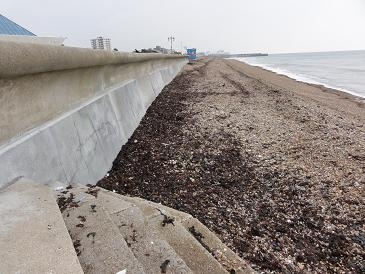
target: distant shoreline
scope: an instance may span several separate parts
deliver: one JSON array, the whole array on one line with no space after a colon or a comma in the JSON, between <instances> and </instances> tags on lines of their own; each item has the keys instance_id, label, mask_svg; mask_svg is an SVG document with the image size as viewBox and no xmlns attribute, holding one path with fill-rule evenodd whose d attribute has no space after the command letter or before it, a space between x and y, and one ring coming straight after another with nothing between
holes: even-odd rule
<instances>
[{"instance_id":1,"label":"distant shoreline","mask_svg":"<svg viewBox=\"0 0 365 274\"><path fill-rule=\"evenodd\" d=\"M329 85L322 83L318 83L315 81L308 78L308 81L304 80L303 77L298 76L294 73L287 74L279 72L280 71L275 71L275 69L271 69L267 67L257 64L250 64L244 61L233 59L242 62L246 64L254 67L258 67L267 71L269 71L275 73L275 74L285 76L289 78L303 83L325 88L328 89L338 92L344 92L352 95L359 98L361 100L365 100L365 95L363 96L362 96L355 92L350 90Z\"/></svg>"},{"instance_id":2,"label":"distant shoreline","mask_svg":"<svg viewBox=\"0 0 365 274\"><path fill-rule=\"evenodd\" d=\"M267 53L247 53L235 54L231 54L225 53L227 54L210 54L207 56L204 57L213 58L243 58L258 57L262 57L269 56L269 54Z\"/></svg>"},{"instance_id":3,"label":"distant shoreline","mask_svg":"<svg viewBox=\"0 0 365 274\"><path fill-rule=\"evenodd\" d=\"M348 90L330 86L329 85L310 82L295 78L258 65L250 64L244 61L235 59L230 59L245 65L252 68L248 71L253 74L249 76L260 79L260 76L267 80L277 83L277 82L281 82L283 84L280 87L288 89L293 86L293 82L290 85L288 81L283 81L283 79L287 79L287 80L295 82L302 86L308 86L314 88L319 91L335 95L341 97L341 99L345 99L352 100L358 104L362 104L365 108L365 97L363 97L354 92ZM278 79L274 80L274 76L278 76ZM260 74L260 71L265 72ZM314 89L310 89L311 91Z\"/></svg>"}]
</instances>

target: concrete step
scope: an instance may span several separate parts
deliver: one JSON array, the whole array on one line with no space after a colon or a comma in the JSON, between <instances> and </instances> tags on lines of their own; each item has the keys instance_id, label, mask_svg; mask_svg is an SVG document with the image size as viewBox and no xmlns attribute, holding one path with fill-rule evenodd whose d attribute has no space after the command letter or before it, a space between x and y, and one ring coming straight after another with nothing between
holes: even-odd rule
<instances>
[{"instance_id":1,"label":"concrete step","mask_svg":"<svg viewBox=\"0 0 365 274\"><path fill-rule=\"evenodd\" d=\"M144 267L147 273L160 273L164 271L167 273L193 273L182 259L168 243L167 241L162 238L157 231L150 227L143 213L138 207L133 204L129 207L121 207L120 204L127 204L123 196L105 190L101 190L98 195L98 199L101 200L114 223L118 226L120 231L137 259Z\"/></svg>"},{"instance_id":2,"label":"concrete step","mask_svg":"<svg viewBox=\"0 0 365 274\"><path fill-rule=\"evenodd\" d=\"M157 231L172 247L175 251L185 262L194 273L208 273L215 274L228 273L219 262L191 235L179 221L171 221L176 219L163 210L158 211L158 215L152 217L147 220L148 226L153 230Z\"/></svg>"},{"instance_id":3,"label":"concrete step","mask_svg":"<svg viewBox=\"0 0 365 274\"><path fill-rule=\"evenodd\" d=\"M156 231L173 247L175 251L185 262L194 273L228 273L226 269L214 258L212 254L197 241L185 228L181 223L194 217L191 216L191 215L171 208L136 197L124 197L124 199L130 202L134 202L141 210L144 214L149 226ZM166 222L169 218L174 219L173 224L167 224Z\"/></svg>"},{"instance_id":4,"label":"concrete step","mask_svg":"<svg viewBox=\"0 0 365 274\"><path fill-rule=\"evenodd\" d=\"M183 222L188 219L193 218L190 214L180 211L174 209L163 205L161 204L156 203L137 197L135 197L123 196L123 200L134 204L139 207L146 217L146 218L150 218L161 214L159 210L165 211L168 215L174 216L175 220L179 222Z\"/></svg>"},{"instance_id":5,"label":"concrete step","mask_svg":"<svg viewBox=\"0 0 365 274\"><path fill-rule=\"evenodd\" d=\"M220 241L220 239L199 221L188 214L159 204L136 197L128 197L124 196L123 200L136 204L144 213L147 219L153 219L159 216L161 222L161 212L164 212L166 215L174 218L176 222L181 224L204 248L206 250L217 260L224 269L233 273L242 274L255 273L255 271L242 259L230 249ZM178 232L179 228L175 228L176 231L170 231L165 235L172 241L172 246L182 247L179 243L175 243L176 239L179 239L179 233L185 234L185 231ZM166 233L166 228L165 231L160 227L162 234ZM194 261L196 258L190 258ZM159 224L157 220L157 228ZM184 248L182 248L182 252L184 252ZM186 241L188 242L192 240L191 239ZM197 268L196 271L200 271Z\"/></svg>"},{"instance_id":6,"label":"concrete step","mask_svg":"<svg viewBox=\"0 0 365 274\"><path fill-rule=\"evenodd\" d=\"M242 259L235 253L225 245L221 241L217 236L213 233L196 218L190 218L183 220L182 224L196 239L198 241L204 246L225 269L229 269L234 270L234 273L239 274L252 274L256 272Z\"/></svg>"},{"instance_id":7,"label":"concrete step","mask_svg":"<svg viewBox=\"0 0 365 274\"><path fill-rule=\"evenodd\" d=\"M21 179L0 190L0 273L41 273L74 273L79 274L83 273L62 217L60 213L52 192L48 187L26 179Z\"/></svg>"},{"instance_id":8,"label":"concrete step","mask_svg":"<svg viewBox=\"0 0 365 274\"><path fill-rule=\"evenodd\" d=\"M83 188L75 187L71 189L61 191L61 195L59 198L59 205L67 227L72 239L82 267L85 273L90 274L108 273L113 274L123 271L127 273L146 273L143 267L133 254L118 228L113 222L100 201L96 197L98 195Z\"/></svg>"},{"instance_id":9,"label":"concrete step","mask_svg":"<svg viewBox=\"0 0 365 274\"><path fill-rule=\"evenodd\" d=\"M98 187L77 186L67 191L64 195L73 195L73 201L65 209L61 206L65 220L72 237L83 249L77 248L80 261L85 273L113 273L107 271L118 259L114 252L125 253L121 256L128 259L131 263L120 268L112 268L113 271L126 269L128 273L141 273L142 269L146 273L211 273L215 274L222 273L236 273L245 274L254 272L244 261L222 243L218 238L196 219L190 215L159 204L135 197L130 197L117 194ZM90 244L90 235L93 235L93 241L99 233L102 234L104 245L95 252L95 243ZM98 270L91 272L92 268L88 267L92 260L99 262L101 257L106 255L99 252L106 252L108 259L103 265L92 266ZM120 246L116 248L105 242L123 242L123 252ZM102 213L103 216L98 219L96 216ZM97 234L89 234L93 232Z\"/></svg>"}]
</instances>

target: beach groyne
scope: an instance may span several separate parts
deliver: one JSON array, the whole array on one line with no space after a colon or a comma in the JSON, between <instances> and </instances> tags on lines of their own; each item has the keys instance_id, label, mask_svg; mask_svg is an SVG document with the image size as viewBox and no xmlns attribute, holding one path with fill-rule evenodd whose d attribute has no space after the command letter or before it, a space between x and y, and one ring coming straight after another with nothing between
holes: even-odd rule
<instances>
[{"instance_id":1,"label":"beach groyne","mask_svg":"<svg viewBox=\"0 0 365 274\"><path fill-rule=\"evenodd\" d=\"M148 107L166 84L172 80L187 61L182 55L136 54L92 50L86 49L7 42L0 42L0 102L1 106L0 135L0 188L16 178L21 176L42 182L60 181L66 183L96 183L111 168L112 163L121 147L128 139L138 125Z\"/></svg>"}]
</instances>

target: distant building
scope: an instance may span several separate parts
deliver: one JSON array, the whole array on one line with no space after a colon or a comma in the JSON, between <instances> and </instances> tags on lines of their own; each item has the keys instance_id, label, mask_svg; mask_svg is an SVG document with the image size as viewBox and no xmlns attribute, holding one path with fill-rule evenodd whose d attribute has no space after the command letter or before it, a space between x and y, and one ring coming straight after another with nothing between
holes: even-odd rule
<instances>
[{"instance_id":1,"label":"distant building","mask_svg":"<svg viewBox=\"0 0 365 274\"><path fill-rule=\"evenodd\" d=\"M172 53L170 49L167 49L160 46L157 46L154 48L143 49L139 50L135 49L134 52L135 53L154 53L171 54L182 54L181 52L173 51Z\"/></svg>"},{"instance_id":2,"label":"distant building","mask_svg":"<svg viewBox=\"0 0 365 274\"><path fill-rule=\"evenodd\" d=\"M0 14L0 35L19 35L32 36L36 36L36 35L24 28L12 21L4 16Z\"/></svg>"},{"instance_id":3,"label":"distant building","mask_svg":"<svg viewBox=\"0 0 365 274\"><path fill-rule=\"evenodd\" d=\"M162 47L160 46L155 46L157 47L153 48L153 50L159 53L168 54L170 50Z\"/></svg>"},{"instance_id":4,"label":"distant building","mask_svg":"<svg viewBox=\"0 0 365 274\"><path fill-rule=\"evenodd\" d=\"M91 46L93 49L110 50L111 50L111 40L108 38L104 38L100 36L95 39L91 39Z\"/></svg>"},{"instance_id":5,"label":"distant building","mask_svg":"<svg viewBox=\"0 0 365 274\"><path fill-rule=\"evenodd\" d=\"M17 24L11 20L0 14L0 41L22 42L38 44L61 45L62 45L66 38L60 37L38 37L33 33L21 26Z\"/></svg>"}]
</instances>

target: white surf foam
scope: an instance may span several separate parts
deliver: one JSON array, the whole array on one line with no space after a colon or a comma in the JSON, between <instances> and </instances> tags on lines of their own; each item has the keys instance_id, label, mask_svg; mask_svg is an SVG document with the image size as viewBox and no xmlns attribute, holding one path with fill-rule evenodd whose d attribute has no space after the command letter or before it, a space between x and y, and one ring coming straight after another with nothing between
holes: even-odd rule
<instances>
[{"instance_id":1,"label":"white surf foam","mask_svg":"<svg viewBox=\"0 0 365 274\"><path fill-rule=\"evenodd\" d=\"M245 63L246 63L252 66L263 68L270 71L274 72L280 75L283 75L301 82L303 82L316 85L321 85L327 88L338 90L358 97L365 98L365 95L362 95L356 92L339 86L328 84L325 80L312 76L304 75L276 67L272 65L263 63L251 62L250 62L249 58L231 58Z\"/></svg>"}]
</instances>

